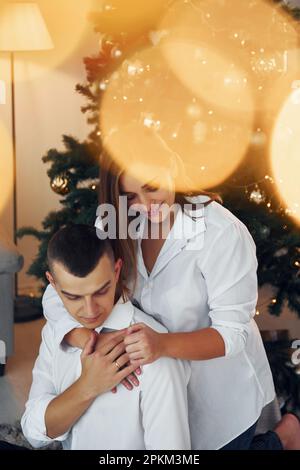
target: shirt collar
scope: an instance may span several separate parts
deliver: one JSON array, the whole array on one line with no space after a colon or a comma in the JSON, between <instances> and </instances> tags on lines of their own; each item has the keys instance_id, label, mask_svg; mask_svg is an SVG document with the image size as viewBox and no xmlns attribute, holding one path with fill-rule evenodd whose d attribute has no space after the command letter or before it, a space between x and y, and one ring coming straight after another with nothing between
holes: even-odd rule
<instances>
[{"instance_id":1,"label":"shirt collar","mask_svg":"<svg viewBox=\"0 0 300 470\"><path fill-rule=\"evenodd\" d=\"M195 249L199 250L203 245L203 238L199 241L196 237L205 232L206 226L204 216L204 210L203 199L199 197L194 198L189 198L187 202L197 204L196 209L192 210L192 207L187 207L184 212L181 208L177 211L174 223L160 251L157 259L150 275L151 278L155 277L166 265L186 247L189 250ZM148 279L148 274L144 264L141 246L141 237L138 241L137 254L137 263L140 274L146 279ZM189 242L196 238L197 244L189 243Z\"/></svg>"},{"instance_id":2,"label":"shirt collar","mask_svg":"<svg viewBox=\"0 0 300 470\"><path fill-rule=\"evenodd\" d=\"M190 198L186 198L188 202L187 207L179 211L175 220L172 228L170 232L170 238L178 239L182 239L187 241L193 238L206 230L206 227L204 213L204 206L203 201L200 196L198 197ZM193 203L196 207L192 207Z\"/></svg>"},{"instance_id":3,"label":"shirt collar","mask_svg":"<svg viewBox=\"0 0 300 470\"><path fill-rule=\"evenodd\" d=\"M107 319L103 323L103 324L96 328L97 333L103 329L103 328L107 328L115 330L120 330L124 328L129 327L134 321L134 307L130 301L125 302L121 296L114 306L110 314Z\"/></svg>"}]
</instances>

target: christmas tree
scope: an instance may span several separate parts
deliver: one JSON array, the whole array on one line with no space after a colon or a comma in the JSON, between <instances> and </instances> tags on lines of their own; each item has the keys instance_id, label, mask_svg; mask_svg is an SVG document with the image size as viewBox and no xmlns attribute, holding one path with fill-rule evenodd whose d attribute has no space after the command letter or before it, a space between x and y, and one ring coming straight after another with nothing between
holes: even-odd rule
<instances>
[{"instance_id":1,"label":"christmas tree","mask_svg":"<svg viewBox=\"0 0 300 470\"><path fill-rule=\"evenodd\" d=\"M87 80L85 84L77 86L77 91L88 101L81 111L87 114L87 119L92 129L86 140L82 143L70 136L62 136L66 151L51 149L43 159L44 163L49 164L48 174L52 189L62 196L61 201L62 208L47 215L42 224L42 230L24 226L18 232L18 237L33 236L39 240L39 248L37 256L27 272L42 282L41 295L47 283L45 276L47 244L52 235L61 227L71 222L76 223L94 224L97 205L97 194L101 172L98 161L102 149L101 132L99 121L99 112L104 94L109 84L111 77L121 64L142 48L152 46L157 43L163 32L155 29L157 15L162 13L172 2L168 1L160 2L155 1L152 6L146 22L136 21L140 27L132 30L130 20L126 15L126 24L119 31L115 31L110 27L111 13L108 8L105 14L97 12L92 16L96 31L100 36L100 50L97 56L84 58ZM271 314L280 315L285 303L300 317L300 237L299 228L284 206L275 192L270 169L267 163L256 165L257 161L265 150L263 146L253 154L252 148L233 174L220 185L208 189L220 193L226 207L245 223L255 240L259 265L258 272L259 285L269 284L275 288L276 296L267 307ZM292 17L299 18L299 10L289 8L285 3L284 8L290 12ZM260 127L256 132L255 137L259 142L263 136Z\"/></svg>"}]
</instances>

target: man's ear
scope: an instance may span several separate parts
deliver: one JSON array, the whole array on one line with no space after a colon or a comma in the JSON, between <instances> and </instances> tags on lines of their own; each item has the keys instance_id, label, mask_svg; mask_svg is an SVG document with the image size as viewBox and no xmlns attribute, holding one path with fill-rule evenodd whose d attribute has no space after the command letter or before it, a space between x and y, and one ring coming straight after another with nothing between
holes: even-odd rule
<instances>
[{"instance_id":1,"label":"man's ear","mask_svg":"<svg viewBox=\"0 0 300 470\"><path fill-rule=\"evenodd\" d=\"M55 288L55 281L52 275L49 271L45 271L47 272L45 274L47 279L51 285Z\"/></svg>"},{"instance_id":2,"label":"man's ear","mask_svg":"<svg viewBox=\"0 0 300 470\"><path fill-rule=\"evenodd\" d=\"M115 270L116 282L118 282L120 275L121 269L123 265L123 262L121 258L119 258L115 263Z\"/></svg>"}]
</instances>

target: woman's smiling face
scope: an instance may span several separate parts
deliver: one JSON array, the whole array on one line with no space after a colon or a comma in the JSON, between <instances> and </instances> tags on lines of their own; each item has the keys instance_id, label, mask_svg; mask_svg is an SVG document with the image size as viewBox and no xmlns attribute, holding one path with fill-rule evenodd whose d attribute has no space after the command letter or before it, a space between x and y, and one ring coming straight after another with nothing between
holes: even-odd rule
<instances>
[{"instance_id":1,"label":"woman's smiling face","mask_svg":"<svg viewBox=\"0 0 300 470\"><path fill-rule=\"evenodd\" d=\"M164 221L169 214L170 208L175 202L174 182L168 170L163 167L155 167L143 163L139 163L134 166L134 173L130 172L130 168L120 176L120 194L127 196L128 206L140 211L146 215L151 223L160 223ZM134 175L144 175L142 179L137 179Z\"/></svg>"}]
</instances>

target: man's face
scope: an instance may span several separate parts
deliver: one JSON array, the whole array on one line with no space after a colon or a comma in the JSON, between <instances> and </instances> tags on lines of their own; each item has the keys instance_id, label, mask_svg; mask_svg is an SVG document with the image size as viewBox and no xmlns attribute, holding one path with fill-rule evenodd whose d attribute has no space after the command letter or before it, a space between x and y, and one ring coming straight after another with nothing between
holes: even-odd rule
<instances>
[{"instance_id":1,"label":"man's face","mask_svg":"<svg viewBox=\"0 0 300 470\"><path fill-rule=\"evenodd\" d=\"M49 271L46 274L48 280L56 290L63 302L70 315L85 327L90 329L94 329L99 326L107 319L111 312L115 302L115 298L116 288L122 263L120 259L114 263L107 254L104 254L93 271L84 278L77 277L69 273L61 263L54 262L53 267L53 277Z\"/></svg>"}]
</instances>

